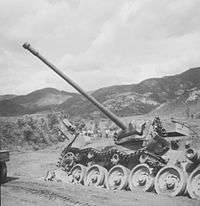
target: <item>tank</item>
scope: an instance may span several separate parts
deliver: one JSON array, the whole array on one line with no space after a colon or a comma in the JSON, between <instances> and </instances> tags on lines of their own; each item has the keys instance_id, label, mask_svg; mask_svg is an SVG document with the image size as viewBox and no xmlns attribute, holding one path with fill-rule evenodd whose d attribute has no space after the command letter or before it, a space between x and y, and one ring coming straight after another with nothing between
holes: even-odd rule
<instances>
[{"instance_id":1,"label":"tank","mask_svg":"<svg viewBox=\"0 0 200 206\"><path fill-rule=\"evenodd\" d=\"M143 191L153 191L159 194L163 194L171 196L184 195L188 195L193 198L200 198L200 184L199 153L192 148L190 144L186 144L186 140L190 139L190 134L186 132L191 129L185 125L173 119L171 122L176 128L171 131L167 130L163 125L159 117L155 117L153 121L142 124L138 132L131 122L127 125L118 117L106 108L92 96L88 94L76 83L46 59L27 43L22 46L30 52L44 63L99 109L103 114L120 128L119 132L113 134L112 138L99 140L92 143L80 143L84 136L81 131L82 126L74 126L67 119L61 122L67 130L68 134L63 133L67 138L71 135L70 142L62 152L57 165L59 169L48 173L46 180L61 179L66 182L103 187L114 190L122 190L122 189L134 191L142 190ZM198 138L193 133L194 138Z\"/></svg>"}]
</instances>

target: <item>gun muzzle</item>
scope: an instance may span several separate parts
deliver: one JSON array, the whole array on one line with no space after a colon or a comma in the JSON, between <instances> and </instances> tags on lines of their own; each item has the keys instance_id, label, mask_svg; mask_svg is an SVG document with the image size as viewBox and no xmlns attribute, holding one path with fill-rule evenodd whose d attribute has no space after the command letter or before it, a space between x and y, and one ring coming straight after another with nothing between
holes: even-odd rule
<instances>
[{"instance_id":1,"label":"gun muzzle","mask_svg":"<svg viewBox=\"0 0 200 206\"><path fill-rule=\"evenodd\" d=\"M23 48L28 49L29 49L30 45L30 44L26 42L26 43L23 44Z\"/></svg>"}]
</instances>

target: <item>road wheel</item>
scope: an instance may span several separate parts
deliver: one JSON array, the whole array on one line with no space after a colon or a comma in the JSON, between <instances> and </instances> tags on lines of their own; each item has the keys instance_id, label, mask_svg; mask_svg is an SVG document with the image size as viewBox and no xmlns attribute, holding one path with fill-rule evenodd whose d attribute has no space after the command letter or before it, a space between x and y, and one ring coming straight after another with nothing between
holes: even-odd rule
<instances>
[{"instance_id":1,"label":"road wheel","mask_svg":"<svg viewBox=\"0 0 200 206\"><path fill-rule=\"evenodd\" d=\"M138 165L132 169L132 170L129 177L129 186L132 192L133 191L139 190L146 191L151 191L153 189L154 183L154 176L152 175L151 168L146 164L140 164Z\"/></svg>"},{"instance_id":2,"label":"road wheel","mask_svg":"<svg viewBox=\"0 0 200 206\"><path fill-rule=\"evenodd\" d=\"M179 168L175 166L164 166L157 174L155 180L155 189L158 194L162 194L174 197L175 196L184 194L186 187L186 174Z\"/></svg>"},{"instance_id":3,"label":"road wheel","mask_svg":"<svg viewBox=\"0 0 200 206\"><path fill-rule=\"evenodd\" d=\"M107 172L107 171L104 167L97 165L92 165L92 166L88 168L85 174L84 181L84 185L89 186L89 185L98 186L103 186L104 184Z\"/></svg>"},{"instance_id":4,"label":"road wheel","mask_svg":"<svg viewBox=\"0 0 200 206\"><path fill-rule=\"evenodd\" d=\"M115 190L119 190L126 189L128 186L128 179L130 172L131 171L127 168L121 165L117 165L113 167L112 167L109 172L106 179L106 186L108 189Z\"/></svg>"},{"instance_id":5,"label":"road wheel","mask_svg":"<svg viewBox=\"0 0 200 206\"><path fill-rule=\"evenodd\" d=\"M190 174L187 185L187 190L191 198L193 198L200 199L200 167L197 168Z\"/></svg>"},{"instance_id":6,"label":"road wheel","mask_svg":"<svg viewBox=\"0 0 200 206\"><path fill-rule=\"evenodd\" d=\"M77 183L83 183L84 178L86 170L86 167L84 165L78 164L76 165L71 169L70 174L72 177L72 182Z\"/></svg>"}]
</instances>

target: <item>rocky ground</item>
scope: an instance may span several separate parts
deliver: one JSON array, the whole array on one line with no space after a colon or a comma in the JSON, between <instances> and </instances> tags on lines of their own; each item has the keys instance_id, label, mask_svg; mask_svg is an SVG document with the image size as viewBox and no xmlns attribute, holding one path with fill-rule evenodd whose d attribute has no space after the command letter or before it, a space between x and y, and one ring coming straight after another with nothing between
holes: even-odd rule
<instances>
[{"instance_id":1,"label":"rocky ground","mask_svg":"<svg viewBox=\"0 0 200 206\"><path fill-rule=\"evenodd\" d=\"M118 191L116 192L107 190L102 188L86 187L79 185L64 184L60 182L45 182L43 178L48 170L54 169L60 152L65 145L61 143L57 145L47 149L36 151L12 152L10 160L8 163L8 175L9 177L5 183L1 185L1 200L2 206L13 206L17 205L24 206L33 206L37 205L46 206L57 205L62 206L66 205L67 206L98 206L103 205L114 206L146 206L144 205L153 206L161 205L166 206L170 205L181 206L200 206L200 201L190 199L186 197L181 197L171 198L164 196L159 196L154 193L137 193L122 191Z\"/></svg>"}]
</instances>

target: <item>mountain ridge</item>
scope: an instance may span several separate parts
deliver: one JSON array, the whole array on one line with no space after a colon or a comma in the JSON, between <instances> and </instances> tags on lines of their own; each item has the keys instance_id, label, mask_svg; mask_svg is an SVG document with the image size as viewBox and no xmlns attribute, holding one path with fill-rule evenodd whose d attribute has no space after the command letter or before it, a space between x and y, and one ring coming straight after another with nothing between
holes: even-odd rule
<instances>
[{"instance_id":1,"label":"mountain ridge","mask_svg":"<svg viewBox=\"0 0 200 206\"><path fill-rule=\"evenodd\" d=\"M187 70L182 73L158 78L150 78L142 81L137 84L119 85L115 85L98 89L94 91L90 92L99 102L119 116L127 116L151 113L153 114L166 113L170 113L170 106L174 108L182 108L182 112L186 107L192 106L193 110L195 110L195 103L199 109L200 87L200 67L196 67ZM5 96L0 94L0 115L4 116L15 115L28 114L40 112L44 112L54 109L63 110L71 116L79 116L85 118L94 118L102 115L95 106L79 94L58 90L54 88L46 88L34 91L26 95L22 95L10 97L1 100L1 96Z\"/></svg>"}]
</instances>

